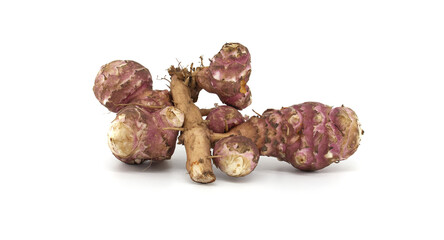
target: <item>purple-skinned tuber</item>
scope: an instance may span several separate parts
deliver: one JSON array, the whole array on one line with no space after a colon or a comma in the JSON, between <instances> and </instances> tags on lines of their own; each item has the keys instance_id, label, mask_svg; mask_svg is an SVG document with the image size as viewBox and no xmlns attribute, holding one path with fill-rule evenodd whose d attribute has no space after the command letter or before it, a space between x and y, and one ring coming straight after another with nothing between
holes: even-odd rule
<instances>
[{"instance_id":1,"label":"purple-skinned tuber","mask_svg":"<svg viewBox=\"0 0 444 240\"><path fill-rule=\"evenodd\" d=\"M213 152L214 157L213 162L218 168L229 176L238 177L246 176L254 170L257 165L259 158L259 151L256 146L254 142L250 139L246 137L242 136L230 136L217 141L214 147Z\"/></svg>"},{"instance_id":2,"label":"purple-skinned tuber","mask_svg":"<svg viewBox=\"0 0 444 240\"><path fill-rule=\"evenodd\" d=\"M247 48L239 43L226 43L219 52L210 60L211 62L209 67L200 68L197 74L197 82L199 86L209 92L217 94L221 101L226 104L234 107L238 109L243 109L251 104L251 92L246 85L249 79L251 72L251 57Z\"/></svg>"},{"instance_id":3,"label":"purple-skinned tuber","mask_svg":"<svg viewBox=\"0 0 444 240\"><path fill-rule=\"evenodd\" d=\"M120 160L128 164L139 164L146 160L151 160L158 161L168 159L171 157L175 149L178 132L175 128L182 127L184 120L184 113L175 107L169 106L155 112L149 112L145 109L138 106L131 105L126 107L119 111L108 132L108 144L113 154Z\"/></svg>"},{"instance_id":4,"label":"purple-skinned tuber","mask_svg":"<svg viewBox=\"0 0 444 240\"><path fill-rule=\"evenodd\" d=\"M273 156L281 160L288 162L298 169L306 171L313 171L321 169L329 165L334 162L338 162L346 159L352 155L357 149L359 145L361 136L363 132L360 126L357 116L354 111L346 107L338 107L334 108L317 102L307 102L283 108L279 110L271 109L266 110L260 117L253 117L244 123L235 127L230 131L215 138L213 140L229 135L238 135L245 136L253 140L260 151L260 154L266 156Z\"/></svg>"},{"instance_id":5,"label":"purple-skinned tuber","mask_svg":"<svg viewBox=\"0 0 444 240\"><path fill-rule=\"evenodd\" d=\"M137 62L129 60L116 60L102 66L96 77L93 89L95 95L99 102L106 107L112 112L117 112L133 100L139 97L139 95L144 94L146 90L152 90L152 78L149 70Z\"/></svg>"},{"instance_id":6,"label":"purple-skinned tuber","mask_svg":"<svg viewBox=\"0 0 444 240\"><path fill-rule=\"evenodd\" d=\"M216 133L222 133L227 132L234 127L244 122L244 118L240 112L236 109L232 107L228 106L218 106L209 112L206 118L207 124L209 129Z\"/></svg>"}]
</instances>

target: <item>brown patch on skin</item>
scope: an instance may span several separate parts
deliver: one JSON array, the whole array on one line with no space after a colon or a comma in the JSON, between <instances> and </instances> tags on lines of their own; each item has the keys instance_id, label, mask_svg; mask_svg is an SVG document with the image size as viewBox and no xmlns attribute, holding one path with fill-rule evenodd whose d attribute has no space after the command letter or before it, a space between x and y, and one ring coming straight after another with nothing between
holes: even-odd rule
<instances>
[{"instance_id":1,"label":"brown patch on skin","mask_svg":"<svg viewBox=\"0 0 444 240\"><path fill-rule=\"evenodd\" d=\"M240 83L241 87L240 88L240 93L244 93L243 94L247 93L246 85L246 81L242 79Z\"/></svg>"},{"instance_id":2,"label":"brown patch on skin","mask_svg":"<svg viewBox=\"0 0 444 240\"><path fill-rule=\"evenodd\" d=\"M244 153L251 150L250 146L247 144L240 142L237 142L233 143L229 143L227 144L227 148L231 151L236 151L240 153Z\"/></svg>"}]
</instances>

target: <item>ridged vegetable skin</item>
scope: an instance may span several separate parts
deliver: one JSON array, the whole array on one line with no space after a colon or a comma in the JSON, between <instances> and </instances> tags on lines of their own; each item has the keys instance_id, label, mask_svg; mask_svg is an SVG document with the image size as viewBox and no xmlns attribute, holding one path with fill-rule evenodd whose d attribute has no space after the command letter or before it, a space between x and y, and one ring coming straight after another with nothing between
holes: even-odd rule
<instances>
[{"instance_id":1,"label":"ridged vegetable skin","mask_svg":"<svg viewBox=\"0 0 444 240\"><path fill-rule=\"evenodd\" d=\"M239 43L226 43L219 52L210 60L211 62L209 67L205 67L199 70L200 71L197 75L197 81L200 87L209 92L217 94L222 102L238 109L243 109L251 104L251 92L246 84L248 82L251 72L251 57L247 48Z\"/></svg>"},{"instance_id":2,"label":"ridged vegetable skin","mask_svg":"<svg viewBox=\"0 0 444 240\"><path fill-rule=\"evenodd\" d=\"M152 160L156 161L168 159L171 157L175 149L178 131L170 128L176 128L182 126L184 119L184 114L179 110L171 106L155 112L150 112L138 106L128 106L118 112L117 116L112 123L108 133L108 144L113 154L120 160L128 164L139 164L146 160Z\"/></svg>"},{"instance_id":3,"label":"ridged vegetable skin","mask_svg":"<svg viewBox=\"0 0 444 240\"><path fill-rule=\"evenodd\" d=\"M312 102L307 102L278 110L270 109L265 111L261 117L252 117L246 122L232 129L229 133L246 136L254 140L260 151L260 155L273 156L289 163L300 170L309 171L319 170L333 163L346 159L356 151L359 145L362 132L357 116L354 111L346 107L338 107L334 108L320 103Z\"/></svg>"},{"instance_id":4,"label":"ridged vegetable skin","mask_svg":"<svg viewBox=\"0 0 444 240\"><path fill-rule=\"evenodd\" d=\"M106 107L112 112L117 112L133 100L139 97L139 95L144 94L146 90L152 90L152 78L149 70L137 62L129 60L116 60L102 66L96 77L93 89L95 95L99 102Z\"/></svg>"},{"instance_id":5,"label":"ridged vegetable skin","mask_svg":"<svg viewBox=\"0 0 444 240\"><path fill-rule=\"evenodd\" d=\"M236 109L232 107L228 106L218 106L210 111L206 118L207 124L209 129L216 133L222 133L227 132L234 127L244 122L244 118L240 112Z\"/></svg>"}]
</instances>

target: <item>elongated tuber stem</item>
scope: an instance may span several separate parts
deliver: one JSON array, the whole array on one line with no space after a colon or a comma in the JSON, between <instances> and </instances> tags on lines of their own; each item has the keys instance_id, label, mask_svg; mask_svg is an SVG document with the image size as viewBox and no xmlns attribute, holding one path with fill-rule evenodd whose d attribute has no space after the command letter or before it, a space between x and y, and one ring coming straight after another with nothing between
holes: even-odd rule
<instances>
[{"instance_id":1,"label":"elongated tuber stem","mask_svg":"<svg viewBox=\"0 0 444 240\"><path fill-rule=\"evenodd\" d=\"M193 104L189 87L173 73L171 80L171 91L175 106L186 114L183 127L186 129L183 133L183 139L187 155L187 160L186 167L191 179L196 182L203 183L209 183L215 181L215 176L212 169L211 159L207 157L211 155L210 150L210 141L209 137L210 133L206 125L203 121L199 108Z\"/></svg>"},{"instance_id":2,"label":"elongated tuber stem","mask_svg":"<svg viewBox=\"0 0 444 240\"><path fill-rule=\"evenodd\" d=\"M226 137L228 137L233 135L237 135L239 134L235 134L231 132L227 133L211 133L210 138L211 142L214 143Z\"/></svg>"}]
</instances>

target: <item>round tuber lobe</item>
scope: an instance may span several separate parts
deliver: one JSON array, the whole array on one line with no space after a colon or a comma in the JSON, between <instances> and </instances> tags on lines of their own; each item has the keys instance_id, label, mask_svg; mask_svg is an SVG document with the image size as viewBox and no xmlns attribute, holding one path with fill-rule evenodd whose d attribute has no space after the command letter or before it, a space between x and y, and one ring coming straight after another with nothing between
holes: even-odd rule
<instances>
[{"instance_id":1,"label":"round tuber lobe","mask_svg":"<svg viewBox=\"0 0 444 240\"><path fill-rule=\"evenodd\" d=\"M149 70L137 62L129 60L116 60L102 66L96 77L93 89L95 95L99 102L106 107L112 112L116 112L123 108L124 104L128 103L146 90L152 90L152 78Z\"/></svg>"},{"instance_id":2,"label":"round tuber lobe","mask_svg":"<svg viewBox=\"0 0 444 240\"><path fill-rule=\"evenodd\" d=\"M232 107L228 106L218 106L209 112L206 118L207 124L209 129L216 133L223 133L227 132L234 127L244 122L244 118L240 112L236 109Z\"/></svg>"},{"instance_id":3,"label":"round tuber lobe","mask_svg":"<svg viewBox=\"0 0 444 240\"><path fill-rule=\"evenodd\" d=\"M166 106L172 106L171 99L171 93L167 90L152 90L152 78L149 70L137 62L129 60L116 60L102 66L96 77L93 89L95 95L99 102L106 107L112 112L116 112L129 105L137 105L144 108L150 112L156 111Z\"/></svg>"},{"instance_id":4,"label":"round tuber lobe","mask_svg":"<svg viewBox=\"0 0 444 240\"><path fill-rule=\"evenodd\" d=\"M184 120L184 113L178 109L172 106L166 107L161 110L151 113L144 109L138 106L128 106L119 111L116 118L112 123L108 133L108 144L113 154L120 160L128 164L139 164L146 160L151 160L158 161L168 159L171 157L175 149L178 132L175 128L182 127Z\"/></svg>"},{"instance_id":5,"label":"round tuber lobe","mask_svg":"<svg viewBox=\"0 0 444 240\"><path fill-rule=\"evenodd\" d=\"M218 168L229 176L238 177L246 176L254 170L257 165L259 158L259 151L256 146L254 142L250 139L246 137L242 136L230 136L217 141L214 147L213 152L214 157L213 162Z\"/></svg>"}]
</instances>

